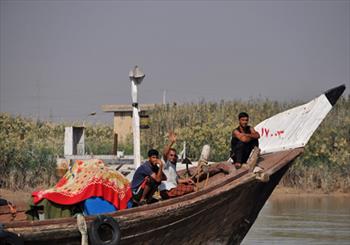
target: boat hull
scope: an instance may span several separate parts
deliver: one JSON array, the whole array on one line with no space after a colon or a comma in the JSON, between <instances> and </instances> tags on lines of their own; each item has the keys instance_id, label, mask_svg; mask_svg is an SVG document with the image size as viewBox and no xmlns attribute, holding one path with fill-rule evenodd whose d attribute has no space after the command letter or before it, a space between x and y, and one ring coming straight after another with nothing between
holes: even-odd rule
<instances>
[{"instance_id":1,"label":"boat hull","mask_svg":"<svg viewBox=\"0 0 350 245\"><path fill-rule=\"evenodd\" d=\"M118 212L109 215L116 219L120 227L121 239L120 244L239 244L243 239L253 224L264 204L294 159L302 153L302 149L297 149L267 156L259 165L263 167L270 178L268 182L261 182L254 174L242 169L236 173L227 177L223 177L210 187L181 197ZM81 244L81 236L74 218L25 222L18 222L5 224L5 230L19 234L26 244ZM92 216L86 218L88 225L96 218Z\"/></svg>"},{"instance_id":2,"label":"boat hull","mask_svg":"<svg viewBox=\"0 0 350 245\"><path fill-rule=\"evenodd\" d=\"M213 195L200 202L196 203L185 208L170 210L162 215L159 215L157 219L144 220L128 230L122 230L122 240L121 244L240 244L256 219L260 211L278 183L288 169L293 160L290 160L282 167L271 175L269 181L265 183L255 179L250 179L232 188L228 188L217 195Z\"/></svg>"}]
</instances>

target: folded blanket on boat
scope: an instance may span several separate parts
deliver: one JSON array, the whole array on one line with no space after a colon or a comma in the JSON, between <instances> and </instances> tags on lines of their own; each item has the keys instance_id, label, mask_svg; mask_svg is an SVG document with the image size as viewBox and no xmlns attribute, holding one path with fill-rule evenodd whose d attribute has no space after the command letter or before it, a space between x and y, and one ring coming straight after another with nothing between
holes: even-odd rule
<instances>
[{"instance_id":1,"label":"folded blanket on boat","mask_svg":"<svg viewBox=\"0 0 350 245\"><path fill-rule=\"evenodd\" d=\"M128 179L118 172L110 169L100 160L93 159L91 160L77 160L74 164L53 188L37 191L32 193L34 205L36 204L45 198L55 203L65 205L70 205L78 203L86 199L94 196L96 197L100 197L114 205L119 210L126 208L128 202L132 196L132 194Z\"/></svg>"},{"instance_id":2,"label":"folded blanket on boat","mask_svg":"<svg viewBox=\"0 0 350 245\"><path fill-rule=\"evenodd\" d=\"M116 207L112 204L99 197L92 197L84 201L83 209L84 213L84 215L95 215L113 212L117 211Z\"/></svg>"}]
</instances>

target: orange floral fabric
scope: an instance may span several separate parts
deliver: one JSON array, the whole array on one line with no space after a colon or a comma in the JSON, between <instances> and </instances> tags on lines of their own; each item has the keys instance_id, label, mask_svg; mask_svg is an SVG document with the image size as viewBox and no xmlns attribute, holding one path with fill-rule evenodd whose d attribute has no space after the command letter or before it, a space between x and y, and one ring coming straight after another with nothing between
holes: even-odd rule
<instances>
[{"instance_id":1,"label":"orange floral fabric","mask_svg":"<svg viewBox=\"0 0 350 245\"><path fill-rule=\"evenodd\" d=\"M32 193L34 204L36 204L44 198L61 205L72 205L94 196L100 197L110 202L118 209L125 209L129 200L131 199L132 195L129 180L120 173L109 169L101 160L94 159L90 160L77 160L73 165L54 187L46 190L37 191Z\"/></svg>"}]
</instances>

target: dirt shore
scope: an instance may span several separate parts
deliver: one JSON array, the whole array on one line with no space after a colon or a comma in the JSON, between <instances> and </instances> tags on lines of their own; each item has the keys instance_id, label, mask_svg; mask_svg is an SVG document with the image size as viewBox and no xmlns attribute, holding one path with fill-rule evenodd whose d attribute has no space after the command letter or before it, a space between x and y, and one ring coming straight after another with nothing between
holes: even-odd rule
<instances>
[{"instance_id":1,"label":"dirt shore","mask_svg":"<svg viewBox=\"0 0 350 245\"><path fill-rule=\"evenodd\" d=\"M9 201L16 205L16 207L20 209L25 208L23 209L27 208L27 206L31 197L31 192L33 192L29 190L27 191L13 191L6 189L0 189L0 197Z\"/></svg>"},{"instance_id":2,"label":"dirt shore","mask_svg":"<svg viewBox=\"0 0 350 245\"><path fill-rule=\"evenodd\" d=\"M326 193L320 190L306 190L294 188L279 186L277 186L273 192L271 196L271 198L280 198L284 196L300 196L304 197L309 196L318 196L316 197L323 196L349 196L350 198L350 193L338 192L336 192Z\"/></svg>"}]
</instances>

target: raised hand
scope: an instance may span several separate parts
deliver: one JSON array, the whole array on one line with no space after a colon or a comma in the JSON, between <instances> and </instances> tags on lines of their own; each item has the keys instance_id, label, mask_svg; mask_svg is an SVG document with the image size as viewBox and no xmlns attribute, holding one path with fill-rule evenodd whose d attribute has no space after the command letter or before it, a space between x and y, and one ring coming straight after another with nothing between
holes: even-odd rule
<instances>
[{"instance_id":1,"label":"raised hand","mask_svg":"<svg viewBox=\"0 0 350 245\"><path fill-rule=\"evenodd\" d=\"M169 142L174 143L176 142L176 137L177 137L175 133L173 131L169 131L168 136L168 138Z\"/></svg>"}]
</instances>

